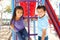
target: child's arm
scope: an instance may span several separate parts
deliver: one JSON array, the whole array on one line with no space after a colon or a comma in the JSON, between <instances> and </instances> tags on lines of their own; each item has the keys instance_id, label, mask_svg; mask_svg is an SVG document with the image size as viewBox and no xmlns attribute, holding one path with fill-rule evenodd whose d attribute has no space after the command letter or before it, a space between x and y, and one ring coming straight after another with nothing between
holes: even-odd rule
<instances>
[{"instance_id":1,"label":"child's arm","mask_svg":"<svg viewBox=\"0 0 60 40\"><path fill-rule=\"evenodd\" d=\"M14 29L14 25L12 23L10 26L11 29Z\"/></svg>"},{"instance_id":2,"label":"child's arm","mask_svg":"<svg viewBox=\"0 0 60 40\"><path fill-rule=\"evenodd\" d=\"M33 18L30 20L36 20L37 22L38 18Z\"/></svg>"},{"instance_id":3,"label":"child's arm","mask_svg":"<svg viewBox=\"0 0 60 40\"><path fill-rule=\"evenodd\" d=\"M42 40L46 39L45 38L46 33L46 29L43 29L42 32Z\"/></svg>"}]
</instances>

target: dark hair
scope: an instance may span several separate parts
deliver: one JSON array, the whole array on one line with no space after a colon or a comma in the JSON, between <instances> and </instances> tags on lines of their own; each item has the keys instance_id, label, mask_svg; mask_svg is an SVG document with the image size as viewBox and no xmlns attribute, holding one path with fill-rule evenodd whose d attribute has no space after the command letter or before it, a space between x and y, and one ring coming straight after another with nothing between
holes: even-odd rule
<instances>
[{"instance_id":1,"label":"dark hair","mask_svg":"<svg viewBox=\"0 0 60 40\"><path fill-rule=\"evenodd\" d=\"M39 6L41 5L38 5L37 9L41 9L41 8L45 11L46 11L46 7L43 5Z\"/></svg>"},{"instance_id":2,"label":"dark hair","mask_svg":"<svg viewBox=\"0 0 60 40\"><path fill-rule=\"evenodd\" d=\"M24 13L24 11L22 7L23 6L16 6L14 9L13 15L10 23L11 25L12 20L15 20L16 14L16 10L19 9L23 10L23 15ZM21 18L23 16L22 14Z\"/></svg>"}]
</instances>

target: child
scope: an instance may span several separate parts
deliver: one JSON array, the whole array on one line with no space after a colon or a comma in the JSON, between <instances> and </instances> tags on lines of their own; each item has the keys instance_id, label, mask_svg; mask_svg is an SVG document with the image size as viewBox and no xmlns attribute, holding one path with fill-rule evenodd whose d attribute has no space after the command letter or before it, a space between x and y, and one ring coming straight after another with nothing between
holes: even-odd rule
<instances>
[{"instance_id":1,"label":"child","mask_svg":"<svg viewBox=\"0 0 60 40\"><path fill-rule=\"evenodd\" d=\"M23 15L24 11L22 7L20 6L16 6L14 10L12 19L11 20L11 24L10 22L11 26L11 30L12 28L16 33L19 39L20 40L28 40L28 34L25 28L23 21Z\"/></svg>"},{"instance_id":2,"label":"child","mask_svg":"<svg viewBox=\"0 0 60 40\"><path fill-rule=\"evenodd\" d=\"M46 10L45 6L39 6L37 7L38 17L38 40L48 40L48 31L47 33L48 25L48 19L46 15Z\"/></svg>"}]
</instances>

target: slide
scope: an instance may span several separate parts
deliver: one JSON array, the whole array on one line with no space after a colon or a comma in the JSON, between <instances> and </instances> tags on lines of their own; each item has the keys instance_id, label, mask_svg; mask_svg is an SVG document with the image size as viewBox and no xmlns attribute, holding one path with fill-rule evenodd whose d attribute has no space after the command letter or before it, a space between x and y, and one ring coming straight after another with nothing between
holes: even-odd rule
<instances>
[{"instance_id":1,"label":"slide","mask_svg":"<svg viewBox=\"0 0 60 40\"><path fill-rule=\"evenodd\" d=\"M60 38L60 27L57 15L56 14L51 5L49 1L50 0L45 0L45 5L49 16L52 22L57 33Z\"/></svg>"}]
</instances>

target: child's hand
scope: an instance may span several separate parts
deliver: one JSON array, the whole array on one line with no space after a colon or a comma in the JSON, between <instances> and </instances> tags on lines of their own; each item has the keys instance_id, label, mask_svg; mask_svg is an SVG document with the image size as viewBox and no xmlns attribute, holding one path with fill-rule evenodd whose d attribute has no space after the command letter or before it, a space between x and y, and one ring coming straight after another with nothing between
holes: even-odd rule
<instances>
[{"instance_id":1,"label":"child's hand","mask_svg":"<svg viewBox=\"0 0 60 40\"><path fill-rule=\"evenodd\" d=\"M14 25L12 23L10 27L12 30L14 29Z\"/></svg>"}]
</instances>

